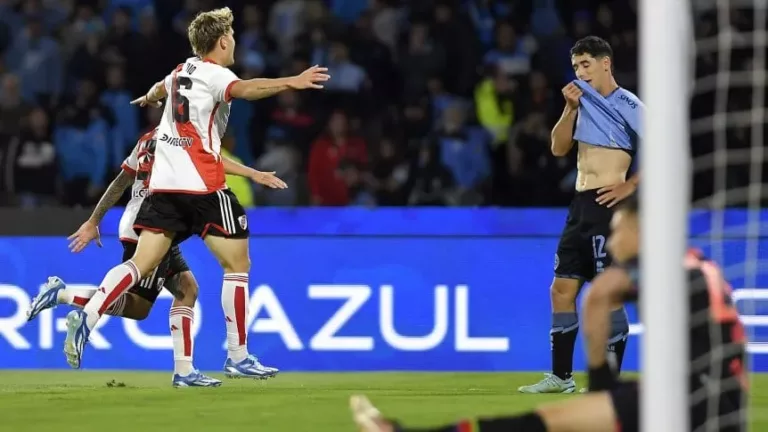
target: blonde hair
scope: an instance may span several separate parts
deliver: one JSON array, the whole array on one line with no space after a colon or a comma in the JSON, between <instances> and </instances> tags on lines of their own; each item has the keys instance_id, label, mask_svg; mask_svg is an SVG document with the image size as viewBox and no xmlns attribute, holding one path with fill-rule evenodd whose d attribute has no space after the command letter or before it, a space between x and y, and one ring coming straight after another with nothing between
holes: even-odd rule
<instances>
[{"instance_id":1,"label":"blonde hair","mask_svg":"<svg viewBox=\"0 0 768 432\"><path fill-rule=\"evenodd\" d=\"M212 51L215 47L219 39L227 34L231 30L233 22L233 13L229 7L226 7L199 13L188 26L188 38L195 55L202 57Z\"/></svg>"}]
</instances>

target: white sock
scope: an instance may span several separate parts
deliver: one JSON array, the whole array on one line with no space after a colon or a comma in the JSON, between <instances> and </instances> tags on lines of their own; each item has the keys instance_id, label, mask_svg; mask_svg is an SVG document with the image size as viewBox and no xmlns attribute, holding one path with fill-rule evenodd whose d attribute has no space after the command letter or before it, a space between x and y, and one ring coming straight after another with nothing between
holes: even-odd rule
<instances>
[{"instance_id":1,"label":"white sock","mask_svg":"<svg viewBox=\"0 0 768 432\"><path fill-rule=\"evenodd\" d=\"M247 342L247 332L246 323L248 315L249 292L248 283L248 273L229 273L224 275L221 299L226 322L227 343L228 357L237 363L248 357Z\"/></svg>"},{"instance_id":2,"label":"white sock","mask_svg":"<svg viewBox=\"0 0 768 432\"><path fill-rule=\"evenodd\" d=\"M141 279L140 273L136 266L129 260L113 268L107 273L98 290L86 305L84 309L87 315L86 323L89 329L93 329L96 325L102 314L128 290Z\"/></svg>"},{"instance_id":3,"label":"white sock","mask_svg":"<svg viewBox=\"0 0 768 432\"><path fill-rule=\"evenodd\" d=\"M174 358L174 373L184 376L189 375L193 370L192 357L193 359L193 349L192 326L194 319L194 309L186 306L174 306L170 308L169 320L170 330L172 335Z\"/></svg>"}]
</instances>

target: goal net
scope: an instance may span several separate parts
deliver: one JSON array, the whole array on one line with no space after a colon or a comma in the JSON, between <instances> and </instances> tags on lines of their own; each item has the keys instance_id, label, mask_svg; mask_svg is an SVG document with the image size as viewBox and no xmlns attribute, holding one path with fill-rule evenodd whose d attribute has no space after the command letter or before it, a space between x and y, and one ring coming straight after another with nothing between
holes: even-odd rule
<instances>
[{"instance_id":1,"label":"goal net","mask_svg":"<svg viewBox=\"0 0 768 432\"><path fill-rule=\"evenodd\" d=\"M682 249L688 245L696 246L723 268L724 274L735 290L733 297L747 331L750 370L768 372L768 210L764 210L768 201L768 152L765 148L767 116L766 105L766 59L768 52L768 0L690 0L686 2L663 0L641 0L641 34L643 45L641 59L641 84L647 108L643 166L653 168L643 178L644 226L652 228L643 231L645 251L643 269L644 290L649 294L643 301L644 311L656 310L647 315L643 359L643 430L675 431L690 430L686 414L695 397L687 394L687 374L691 367L687 357L688 322L678 318L687 307L687 297L673 289L685 280L679 266ZM723 424L735 421L713 415L697 432L720 431ZM722 358L721 353L709 353L704 361L714 368ZM739 382L718 383L713 393Z\"/></svg>"}]
</instances>

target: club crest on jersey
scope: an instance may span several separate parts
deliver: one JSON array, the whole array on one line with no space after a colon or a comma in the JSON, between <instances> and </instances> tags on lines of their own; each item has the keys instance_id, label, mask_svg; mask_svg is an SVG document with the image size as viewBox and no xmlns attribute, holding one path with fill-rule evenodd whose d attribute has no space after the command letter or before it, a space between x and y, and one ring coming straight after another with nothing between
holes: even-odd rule
<instances>
[{"instance_id":1,"label":"club crest on jersey","mask_svg":"<svg viewBox=\"0 0 768 432\"><path fill-rule=\"evenodd\" d=\"M243 230L247 229L247 219L246 215L243 215L238 217L238 222L240 226Z\"/></svg>"},{"instance_id":2,"label":"club crest on jersey","mask_svg":"<svg viewBox=\"0 0 768 432\"><path fill-rule=\"evenodd\" d=\"M170 145L180 147L191 147L193 142L192 138L186 137L171 137L164 133L159 140L165 142Z\"/></svg>"}]
</instances>

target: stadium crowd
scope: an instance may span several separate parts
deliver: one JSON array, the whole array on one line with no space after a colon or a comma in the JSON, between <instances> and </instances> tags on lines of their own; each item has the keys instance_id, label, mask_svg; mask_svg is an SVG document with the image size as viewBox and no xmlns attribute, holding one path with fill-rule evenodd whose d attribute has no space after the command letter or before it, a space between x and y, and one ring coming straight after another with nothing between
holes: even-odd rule
<instances>
[{"instance_id":1,"label":"stadium crowd","mask_svg":"<svg viewBox=\"0 0 768 432\"><path fill-rule=\"evenodd\" d=\"M635 91L637 63L636 1L509 0L267 0L253 1L173 0L0 0L0 205L33 207L44 205L88 206L96 201L141 133L157 125L161 111L141 109L128 104L190 55L185 26L197 11L227 5L235 11L235 35L238 45L235 72L242 78L294 75L314 64L327 65L333 78L322 92L288 92L254 103L235 99L224 145L229 154L261 170L276 171L290 186L288 190L264 192L245 179L228 178L228 183L244 205L364 205L368 206L425 205L564 206L572 195L575 178L574 158L555 158L549 152L549 133L562 108L561 87L573 78L568 51L575 39L591 34L606 38L614 47L616 75L620 85Z\"/></svg>"}]
</instances>

